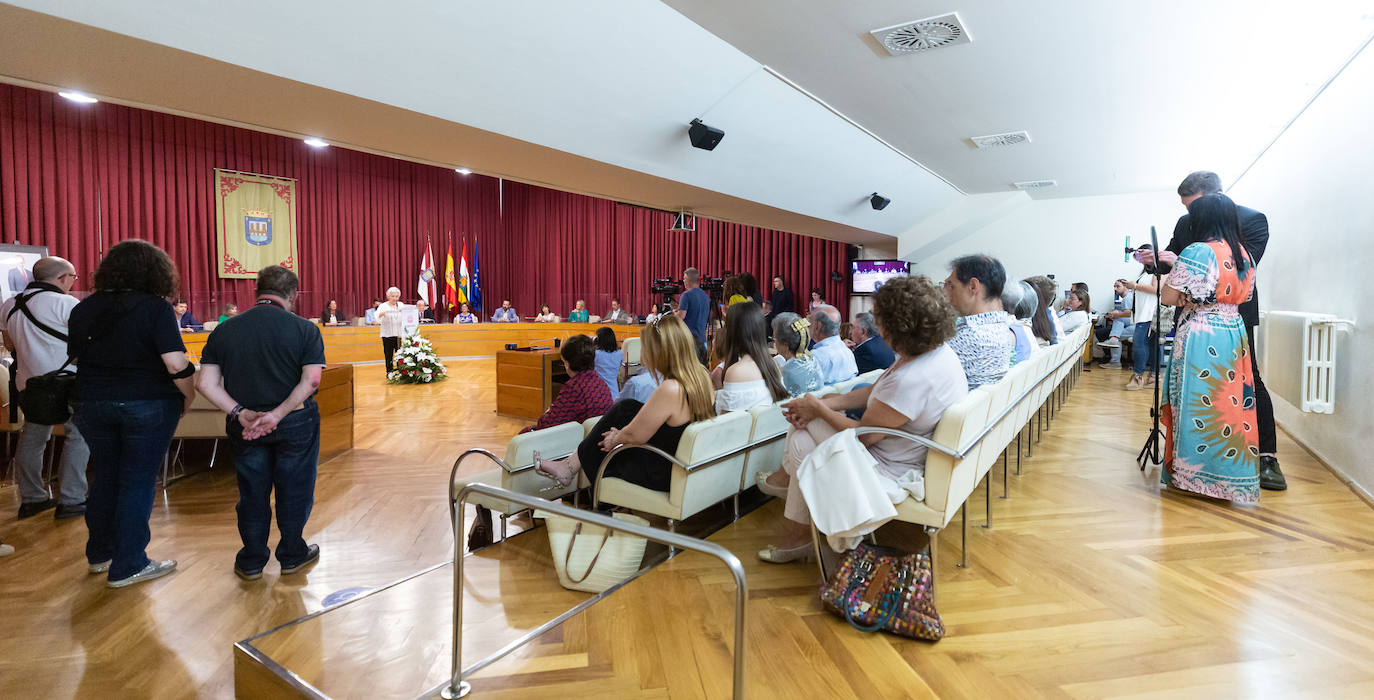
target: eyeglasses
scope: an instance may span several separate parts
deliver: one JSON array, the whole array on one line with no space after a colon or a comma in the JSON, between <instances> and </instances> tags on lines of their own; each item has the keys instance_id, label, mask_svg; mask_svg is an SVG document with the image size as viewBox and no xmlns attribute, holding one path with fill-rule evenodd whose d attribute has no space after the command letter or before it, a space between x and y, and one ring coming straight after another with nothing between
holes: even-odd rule
<instances>
[{"instance_id":1,"label":"eyeglasses","mask_svg":"<svg viewBox=\"0 0 1374 700\"><path fill-rule=\"evenodd\" d=\"M78 275L74 273L66 273L59 276L59 279L70 276L74 280L80 279Z\"/></svg>"}]
</instances>

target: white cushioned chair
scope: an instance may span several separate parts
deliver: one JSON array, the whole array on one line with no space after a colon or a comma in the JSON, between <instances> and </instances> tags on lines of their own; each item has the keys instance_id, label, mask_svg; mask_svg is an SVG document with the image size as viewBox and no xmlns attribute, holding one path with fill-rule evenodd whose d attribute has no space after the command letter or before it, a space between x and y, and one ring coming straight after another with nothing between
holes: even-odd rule
<instances>
[{"instance_id":1,"label":"white cushioned chair","mask_svg":"<svg viewBox=\"0 0 1374 700\"><path fill-rule=\"evenodd\" d=\"M586 477L581 477L578 485L569 485L566 489L543 490L556 484L533 470L533 452L538 451L546 458L560 458L574 452L584 437L583 424L569 422L545 429L517 435L508 442L503 459L505 464L477 475L455 481L451 498L455 498L462 487L470 483L481 483L551 500L562 497L586 485ZM522 506L480 495L474 495L468 499L468 503L483 506L500 515L500 539L505 540L508 517L526 509ZM461 455L454 465L455 470L463 458Z\"/></svg>"},{"instance_id":2,"label":"white cushioned chair","mask_svg":"<svg viewBox=\"0 0 1374 700\"><path fill-rule=\"evenodd\" d=\"M785 436L763 445L757 445L747 452L739 488L740 492L754 485L757 473L771 473L780 468L785 450L786 442L785 434L789 425L782 413L781 404L791 399L786 399L778 402L755 407L748 411L752 421L749 439L750 445L780 433Z\"/></svg>"},{"instance_id":3,"label":"white cushioned chair","mask_svg":"<svg viewBox=\"0 0 1374 700\"><path fill-rule=\"evenodd\" d=\"M731 412L689 425L683 434L673 460L670 490L666 492L654 491L618 478L603 477L598 480L594 502L614 505L667 518L670 531L675 529L676 522L687 518L714 504L738 494L746 454L742 452L716 462L716 458L747 446L753 425L753 419L749 412ZM643 446L616 448L633 452Z\"/></svg>"}]
</instances>

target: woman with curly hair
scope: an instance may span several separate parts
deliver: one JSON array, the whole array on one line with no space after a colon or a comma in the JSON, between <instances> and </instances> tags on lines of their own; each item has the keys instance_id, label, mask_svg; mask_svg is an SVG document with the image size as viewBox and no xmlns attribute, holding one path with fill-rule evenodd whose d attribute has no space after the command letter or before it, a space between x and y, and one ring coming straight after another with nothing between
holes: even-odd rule
<instances>
[{"instance_id":1,"label":"woman with curly hair","mask_svg":"<svg viewBox=\"0 0 1374 700\"><path fill-rule=\"evenodd\" d=\"M807 557L810 553L810 510L803 498L795 476L802 461L815 447L840 431L862 426L892 428L930 438L944 410L968 394L967 380L960 359L945 342L954 336L956 313L938 284L923 275L892 279L875 292L873 314L882 337L894 351L897 360L872 385L820 398L808 393L782 406L791 427L781 470L760 483L761 491L786 498L787 537L783 543L769 546L757 555L766 562L783 563ZM922 490L926 447L900 438L871 434L859 437L874 460L878 477L906 491ZM863 418L857 421L845 416L848 409L864 409Z\"/></svg>"},{"instance_id":2,"label":"woman with curly hair","mask_svg":"<svg viewBox=\"0 0 1374 700\"><path fill-rule=\"evenodd\" d=\"M166 253L153 244L137 239L124 241L111 247L94 275L94 293L74 307L70 316L69 351L79 367L73 393L74 421L91 448L86 518L89 535L86 550L89 573L107 573L107 586L121 587L160 577L175 570L176 560L150 561L145 550L150 538L148 522L154 500L157 474L179 420L195 396L194 367L189 363L169 299L176 294L177 271Z\"/></svg>"}]
</instances>

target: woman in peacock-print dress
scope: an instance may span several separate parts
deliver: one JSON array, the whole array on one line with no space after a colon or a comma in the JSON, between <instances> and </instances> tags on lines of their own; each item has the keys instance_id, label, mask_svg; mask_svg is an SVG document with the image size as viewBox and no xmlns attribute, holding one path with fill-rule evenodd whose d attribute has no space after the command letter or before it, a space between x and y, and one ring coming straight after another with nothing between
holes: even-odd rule
<instances>
[{"instance_id":1,"label":"woman in peacock-print dress","mask_svg":"<svg viewBox=\"0 0 1374 700\"><path fill-rule=\"evenodd\" d=\"M1165 281L1162 301L1181 307L1175 324L1176 336L1165 382L1167 430L1167 451L1162 483L1206 496L1249 504L1257 503L1260 491L1256 465L1258 453L1252 371L1245 326L1237 307L1251 296L1255 278L1255 267L1239 240L1239 227L1234 204L1222 194L1201 197L1190 205L1190 244L1182 251Z\"/></svg>"}]
</instances>

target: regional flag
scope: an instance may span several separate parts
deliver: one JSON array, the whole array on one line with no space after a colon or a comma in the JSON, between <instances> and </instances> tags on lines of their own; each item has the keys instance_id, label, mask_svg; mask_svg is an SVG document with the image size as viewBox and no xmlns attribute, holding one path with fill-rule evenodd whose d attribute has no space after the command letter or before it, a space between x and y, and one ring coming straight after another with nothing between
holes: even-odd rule
<instances>
[{"instance_id":1,"label":"regional flag","mask_svg":"<svg viewBox=\"0 0 1374 700\"><path fill-rule=\"evenodd\" d=\"M458 306L458 301L456 284L455 279L455 268L451 240L449 241L445 272L445 295L448 307L449 313L456 313Z\"/></svg>"},{"instance_id":2,"label":"regional flag","mask_svg":"<svg viewBox=\"0 0 1374 700\"><path fill-rule=\"evenodd\" d=\"M432 245L427 240L427 247L421 261L417 286L417 292L420 298L432 307L438 299L437 290L437 282L433 260Z\"/></svg>"},{"instance_id":3,"label":"regional flag","mask_svg":"<svg viewBox=\"0 0 1374 700\"><path fill-rule=\"evenodd\" d=\"M457 281L457 290L458 298L460 303L469 303L471 298L470 291L470 282L466 257L466 243L464 240L459 266Z\"/></svg>"}]
</instances>

